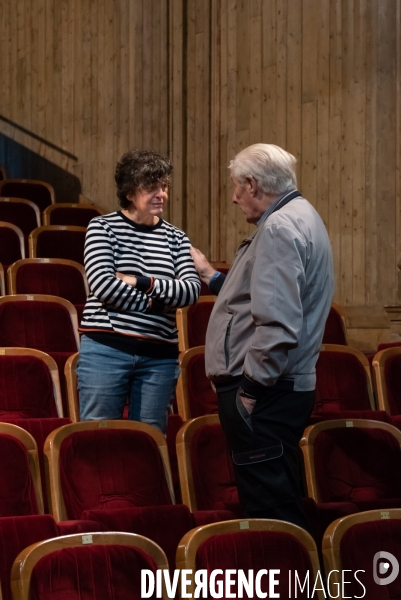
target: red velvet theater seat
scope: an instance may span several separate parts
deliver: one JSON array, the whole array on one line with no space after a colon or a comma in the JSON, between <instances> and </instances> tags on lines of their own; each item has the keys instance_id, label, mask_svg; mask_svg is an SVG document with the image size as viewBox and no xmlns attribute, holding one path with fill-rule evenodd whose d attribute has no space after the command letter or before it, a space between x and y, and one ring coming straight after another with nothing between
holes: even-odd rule
<instances>
[{"instance_id":1,"label":"red velvet theater seat","mask_svg":"<svg viewBox=\"0 0 401 600\"><path fill-rule=\"evenodd\" d=\"M376 382L379 408L386 411L391 415L394 425L401 429L401 347L392 347L379 351L373 359L373 365Z\"/></svg>"},{"instance_id":2,"label":"red velvet theater seat","mask_svg":"<svg viewBox=\"0 0 401 600\"><path fill-rule=\"evenodd\" d=\"M369 362L363 353L348 346L333 345L325 344L322 348L316 366L316 395L315 404L310 422L312 424L321 420L340 418L365 418L392 422L384 412L375 411Z\"/></svg>"},{"instance_id":3,"label":"red velvet theater seat","mask_svg":"<svg viewBox=\"0 0 401 600\"><path fill-rule=\"evenodd\" d=\"M38 453L36 443L32 436L24 430L9 423L0 423L0 454L1 458L0 481L0 517L39 514L43 513L43 502L41 488L41 481L39 469Z\"/></svg>"},{"instance_id":4,"label":"red velvet theater seat","mask_svg":"<svg viewBox=\"0 0 401 600\"><path fill-rule=\"evenodd\" d=\"M401 508L401 432L391 425L375 421L358 419L347 421L342 419L323 422L307 428L301 442L301 446L304 456L308 493L317 503L336 502L352 502L361 510L369 510L377 508Z\"/></svg>"},{"instance_id":5,"label":"red velvet theater seat","mask_svg":"<svg viewBox=\"0 0 401 600\"><path fill-rule=\"evenodd\" d=\"M5 517L0 518L0 579L2 596L2 600L12 600L10 581L11 569L14 561L20 552L32 544L44 540L62 535L99 531L103 531L102 526L94 521L79 521L69 522L62 524L57 524L51 515L31 515L29 516Z\"/></svg>"},{"instance_id":6,"label":"red velvet theater seat","mask_svg":"<svg viewBox=\"0 0 401 600\"><path fill-rule=\"evenodd\" d=\"M0 220L8 222L13 224L20 228L24 235L25 251L28 255L28 236L33 230L41 225L40 211L37 205L31 201L20 198L6 198L0 197Z\"/></svg>"},{"instance_id":7,"label":"red velvet theater seat","mask_svg":"<svg viewBox=\"0 0 401 600\"><path fill-rule=\"evenodd\" d=\"M74 306L66 300L55 296L39 295L21 295L9 296L0 298L0 347L25 347L37 349L47 353L54 359L58 366L63 402L64 414L67 414L67 396L65 387L64 366L67 359L70 355L78 350L79 343L77 315Z\"/></svg>"},{"instance_id":8,"label":"red velvet theater seat","mask_svg":"<svg viewBox=\"0 0 401 600\"><path fill-rule=\"evenodd\" d=\"M196 304L182 308L177 310L177 325L179 341L179 348L181 352L197 346L201 346L205 344L206 332L211 312L213 308L215 300L215 296L200 296Z\"/></svg>"},{"instance_id":9,"label":"red velvet theater seat","mask_svg":"<svg viewBox=\"0 0 401 600\"><path fill-rule=\"evenodd\" d=\"M60 386L57 364L49 355L41 351L27 348L1 348L0 355L0 420L11 418L15 419L55 417L63 416Z\"/></svg>"},{"instance_id":10,"label":"red velvet theater seat","mask_svg":"<svg viewBox=\"0 0 401 600\"><path fill-rule=\"evenodd\" d=\"M46 208L43 213L43 221L44 225L70 225L74 226L87 227L92 218L105 214L106 212L103 208L97 205L93 204L56 203Z\"/></svg>"},{"instance_id":11,"label":"red velvet theater seat","mask_svg":"<svg viewBox=\"0 0 401 600\"><path fill-rule=\"evenodd\" d=\"M45 443L45 452L49 465L52 512L57 521L69 519L80 519L84 510L103 510L141 506L169 505L173 503L172 484L166 440L162 433L155 428L139 422L138 421L89 421L68 425L50 434Z\"/></svg>"},{"instance_id":12,"label":"red velvet theater seat","mask_svg":"<svg viewBox=\"0 0 401 600\"><path fill-rule=\"evenodd\" d=\"M184 425L177 436L177 452L182 499L192 512L199 510L230 510L237 516L241 516L242 512L239 503L232 461L226 445L226 439L217 415L207 415L191 420Z\"/></svg>"},{"instance_id":13,"label":"red velvet theater seat","mask_svg":"<svg viewBox=\"0 0 401 600\"><path fill-rule=\"evenodd\" d=\"M273 590L283 598L295 597L300 598L312 598L305 586L303 593L298 587L296 595L294 589L294 572L296 570L299 578L303 583L309 572L309 579L315 582L320 567L315 543L310 535L302 529L292 524L280 521L263 519L252 519L250 520L235 520L199 527L186 534L180 543L177 553L177 568L190 570L192 577L188 591L193 594L195 589L194 575L197 569L206 569L209 575L214 569L220 569L224 573L215 580L223 580L226 569L243 570L247 577L249 570L253 570L254 578L261 569L269 570L278 569L280 574L275 576L278 583ZM261 591L270 597L268 576L264 575L261 579ZM230 590L238 598L236 575L232 574L232 578L235 583ZM316 591L313 597L320 600L324 598L323 591ZM292 574L291 586L292 594L289 593L289 578ZM227 598L227 592L223 583L223 598ZM317 587L323 588L321 579ZM244 590L244 599L249 597ZM256 598L256 593L250 597Z\"/></svg>"},{"instance_id":14,"label":"red velvet theater seat","mask_svg":"<svg viewBox=\"0 0 401 600\"><path fill-rule=\"evenodd\" d=\"M0 221L0 262L2 265L5 272L7 271L9 265L18 260L25 257L25 252L24 237L20 228L8 222Z\"/></svg>"},{"instance_id":15,"label":"red velvet theater seat","mask_svg":"<svg viewBox=\"0 0 401 600\"><path fill-rule=\"evenodd\" d=\"M115 599L122 600L138 600L143 597L141 593L141 569L148 569L156 573L156 569L168 569L167 557L160 548L151 540L134 534L114 533L92 533L85 536L75 535L61 537L33 544L19 554L12 567L11 586L14 597L20 600L53 600L57 599L80 600L86 599L107 600ZM167 600L165 590L163 598Z\"/></svg>"},{"instance_id":16,"label":"red velvet theater seat","mask_svg":"<svg viewBox=\"0 0 401 600\"><path fill-rule=\"evenodd\" d=\"M376 556L378 552L390 552L401 565L401 509L390 509L388 510L373 510L338 519L329 526L324 536L323 549L327 572L333 571L331 578L332 586L330 590L333 598L336 594L336 590L340 589L337 584L341 584L341 571L345 572L344 581L349 582L344 584L344 597L362 597L366 600L384 600L401 598L401 588L399 575L391 582L385 583L384 579L394 573L392 565L384 573L379 570L380 563L386 562L386 556L379 561ZM358 578L362 583L365 589L357 582L353 574L358 571ZM374 572L378 578L380 585L374 580Z\"/></svg>"},{"instance_id":17,"label":"red velvet theater seat","mask_svg":"<svg viewBox=\"0 0 401 600\"><path fill-rule=\"evenodd\" d=\"M86 228L82 227L58 225L50 225L37 228L29 235L29 252L30 258L59 258L71 260L83 264L84 246L86 232Z\"/></svg>"},{"instance_id":18,"label":"red velvet theater seat","mask_svg":"<svg viewBox=\"0 0 401 600\"><path fill-rule=\"evenodd\" d=\"M54 188L49 184L43 181L22 179L7 179L0 182L0 196L5 197L13 197L26 199L31 201L37 205L42 212L46 207L55 202L55 197Z\"/></svg>"},{"instance_id":19,"label":"red velvet theater seat","mask_svg":"<svg viewBox=\"0 0 401 600\"><path fill-rule=\"evenodd\" d=\"M206 376L205 369L205 346L199 346L180 353L180 374L177 385L177 403L179 413L184 421L200 416L217 413L217 394L212 388L209 380Z\"/></svg>"},{"instance_id":20,"label":"red velvet theater seat","mask_svg":"<svg viewBox=\"0 0 401 600\"><path fill-rule=\"evenodd\" d=\"M230 519L234 516L229 511L208 511L192 514L186 505L167 505L163 506L139 507L125 509L86 511L82 513L82 519L95 521L107 531L119 531L138 534L149 538L160 546L166 554L171 569L175 569L175 557L179 541L189 531L200 524L206 524Z\"/></svg>"},{"instance_id":21,"label":"red velvet theater seat","mask_svg":"<svg viewBox=\"0 0 401 600\"><path fill-rule=\"evenodd\" d=\"M52 295L64 298L68 300L75 306L80 320L89 290L84 269L82 265L76 262L65 259L37 258L32 258L18 261L11 266L8 272L9 294L43 294Z\"/></svg>"},{"instance_id":22,"label":"red velvet theater seat","mask_svg":"<svg viewBox=\"0 0 401 600\"><path fill-rule=\"evenodd\" d=\"M346 345L348 344L346 334L345 321L345 317L341 306L333 302L326 322L322 344L333 344Z\"/></svg>"}]
</instances>

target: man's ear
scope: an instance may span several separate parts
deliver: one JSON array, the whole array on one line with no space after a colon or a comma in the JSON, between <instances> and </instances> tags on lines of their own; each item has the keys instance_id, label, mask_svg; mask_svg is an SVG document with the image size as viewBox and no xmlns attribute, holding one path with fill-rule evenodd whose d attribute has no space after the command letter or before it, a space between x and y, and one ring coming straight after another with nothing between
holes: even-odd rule
<instances>
[{"instance_id":1,"label":"man's ear","mask_svg":"<svg viewBox=\"0 0 401 600\"><path fill-rule=\"evenodd\" d=\"M256 197L258 193L258 185L256 180L252 177L248 177L247 176L246 181L249 185L250 189L250 192L253 197Z\"/></svg>"}]
</instances>

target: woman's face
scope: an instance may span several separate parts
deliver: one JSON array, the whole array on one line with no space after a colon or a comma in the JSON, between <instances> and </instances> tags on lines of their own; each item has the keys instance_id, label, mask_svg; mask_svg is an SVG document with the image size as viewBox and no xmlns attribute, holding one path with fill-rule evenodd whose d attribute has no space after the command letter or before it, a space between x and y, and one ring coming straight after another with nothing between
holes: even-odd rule
<instances>
[{"instance_id":1,"label":"woman's face","mask_svg":"<svg viewBox=\"0 0 401 600\"><path fill-rule=\"evenodd\" d=\"M135 212L142 220L146 220L146 218L158 217L162 214L165 203L168 197L168 185L160 183L153 188L139 191L133 196L128 194L127 198L133 203L129 210Z\"/></svg>"}]
</instances>

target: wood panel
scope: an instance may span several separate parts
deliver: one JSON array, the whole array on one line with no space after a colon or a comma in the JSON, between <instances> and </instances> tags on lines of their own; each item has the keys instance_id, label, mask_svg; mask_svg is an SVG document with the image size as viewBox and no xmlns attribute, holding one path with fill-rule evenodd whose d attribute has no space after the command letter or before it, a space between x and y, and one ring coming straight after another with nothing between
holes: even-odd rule
<instances>
[{"instance_id":1,"label":"wood panel","mask_svg":"<svg viewBox=\"0 0 401 600\"><path fill-rule=\"evenodd\" d=\"M193 244L201 248L211 259L231 261L238 243L252 230L231 200L231 185L227 166L236 153L247 145L260 141L282 145L297 157L299 188L318 210L328 229L333 249L337 283L336 300L350 309L367 308L380 319L383 304L401 302L401 277L395 266L401 258L401 41L401 0L96 0L3 0L0 21L2 116L0 132L80 178L83 195L111 210L117 207L113 177L116 160L130 147L151 147L171 156L176 170L166 218L187 231Z\"/></svg>"}]
</instances>

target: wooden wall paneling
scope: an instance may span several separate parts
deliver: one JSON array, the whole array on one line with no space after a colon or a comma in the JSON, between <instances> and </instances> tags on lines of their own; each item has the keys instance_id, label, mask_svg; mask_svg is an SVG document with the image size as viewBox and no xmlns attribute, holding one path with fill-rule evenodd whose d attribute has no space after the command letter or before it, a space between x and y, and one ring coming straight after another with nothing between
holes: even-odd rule
<instances>
[{"instance_id":1,"label":"wooden wall paneling","mask_svg":"<svg viewBox=\"0 0 401 600\"><path fill-rule=\"evenodd\" d=\"M291 0L291 7L287 14L287 75L286 80L287 92L286 115L288 122L285 148L296 157L298 162L297 167L298 188L302 191L302 185L300 163L302 144L302 38L302 0Z\"/></svg>"},{"instance_id":2,"label":"wooden wall paneling","mask_svg":"<svg viewBox=\"0 0 401 600\"><path fill-rule=\"evenodd\" d=\"M376 117L377 109L377 85L378 37L377 22L378 0L370 0L367 7L367 84L366 107L366 180L365 185L366 207L366 237L365 241L366 261L366 302L368 306L377 306L378 298L377 288L378 278L377 260L378 242L376 221L377 193L377 121Z\"/></svg>"},{"instance_id":3,"label":"wooden wall paneling","mask_svg":"<svg viewBox=\"0 0 401 600\"><path fill-rule=\"evenodd\" d=\"M173 179L168 210L169 218L176 226L183 228L184 212L184 182L185 174L186 138L184 131L184 124L186 120L186 104L184 96L184 75L186 54L184 50L185 46L184 39L184 0L170 0L168 5L169 11L169 99L169 140L170 156L174 166Z\"/></svg>"},{"instance_id":4,"label":"wooden wall paneling","mask_svg":"<svg viewBox=\"0 0 401 600\"><path fill-rule=\"evenodd\" d=\"M144 52L146 52L145 44L143 20L143 0L139 0L131 6L132 11L131 13L135 27L135 36L134 59L133 68L130 73L130 81L134 89L134 102L130 109L133 115L134 123L132 143L134 147L142 148L144 144L143 133L143 117L144 87L143 76Z\"/></svg>"},{"instance_id":5,"label":"wooden wall paneling","mask_svg":"<svg viewBox=\"0 0 401 600\"><path fill-rule=\"evenodd\" d=\"M317 97L318 101L317 110L317 150L316 173L316 208L323 220L327 229L329 222L329 129L330 75L330 7L328 3L323 3L318 14L317 57Z\"/></svg>"},{"instance_id":6,"label":"wooden wall paneling","mask_svg":"<svg viewBox=\"0 0 401 600\"><path fill-rule=\"evenodd\" d=\"M226 71L222 69L223 58L222 41L222 28L226 26L225 17L225 1L211 0L211 37L210 41L211 63L211 86L210 95L211 99L210 114L211 125L210 136L210 251L209 255L210 260L218 260L222 250L220 246L222 223L222 219L225 212L222 208L223 202L225 207L225 194L222 195L223 166L221 153L222 147L220 136L220 126L225 115L222 105L222 97L226 90Z\"/></svg>"},{"instance_id":7,"label":"wooden wall paneling","mask_svg":"<svg viewBox=\"0 0 401 600\"><path fill-rule=\"evenodd\" d=\"M60 100L61 106L61 136L58 144L67 151L73 152L74 144L74 129L73 125L74 121L74 9L69 0L61 0L61 37L60 41L62 50L61 62L62 68L61 96ZM74 162L64 155L61 158L61 166L71 172Z\"/></svg>"},{"instance_id":8,"label":"wooden wall paneling","mask_svg":"<svg viewBox=\"0 0 401 600\"><path fill-rule=\"evenodd\" d=\"M377 101L378 140L377 153L377 190L378 274L377 286L379 303L392 303L395 299L396 282L395 229L395 196L396 190L395 183L396 163L395 125L396 91L395 79L396 33L395 19L396 15L396 4L390 0L381 0L378 4L378 35L380 42L378 46L378 78Z\"/></svg>"},{"instance_id":9,"label":"wooden wall paneling","mask_svg":"<svg viewBox=\"0 0 401 600\"><path fill-rule=\"evenodd\" d=\"M195 7L195 47L196 57L195 62L196 66L195 77L195 136L193 148L195 169L193 173L188 172L188 176L195 175L195 183L193 187L195 199L194 211L193 215L187 214L188 224L192 215L194 218L192 227L196 234L197 245L204 252L209 253L210 245L210 128L210 9L210 1L196 0Z\"/></svg>"},{"instance_id":10,"label":"wooden wall paneling","mask_svg":"<svg viewBox=\"0 0 401 600\"><path fill-rule=\"evenodd\" d=\"M276 81L276 96L275 100L276 106L276 117L277 121L276 130L276 144L286 149L287 137L287 34L288 30L287 11L287 0L277 0L277 58Z\"/></svg>"},{"instance_id":11,"label":"wooden wall paneling","mask_svg":"<svg viewBox=\"0 0 401 600\"><path fill-rule=\"evenodd\" d=\"M154 39L156 49L158 40L160 45L158 50L160 66L160 82L155 91L155 97L159 99L160 104L158 112L159 118L158 139L155 143L160 144L160 150L164 155L168 155L170 150L169 143L169 119L170 107L169 84L169 50L168 46L169 42L168 29L166 25L168 22L168 0L160 0L159 4L160 8L159 17L159 31L158 38Z\"/></svg>"},{"instance_id":12,"label":"wooden wall paneling","mask_svg":"<svg viewBox=\"0 0 401 600\"><path fill-rule=\"evenodd\" d=\"M396 77L396 96L397 100L396 107L396 125L395 129L396 133L396 220L396 258L397 264L401 259L401 237L400 233L401 229L401 104L400 100L401 94L401 4L399 1L396 6L396 63L395 67ZM397 269L397 284L396 304L401 304L401 270Z\"/></svg>"},{"instance_id":13,"label":"wooden wall paneling","mask_svg":"<svg viewBox=\"0 0 401 600\"><path fill-rule=\"evenodd\" d=\"M91 43L90 46L90 78L91 84L89 92L89 100L91 108L90 121L90 143L91 151L88 160L88 166L90 170L90 187L83 189L83 194L89 197L93 202L98 203L108 209L112 209L111 199L105 198L104 191L100 184L97 174L98 168L99 149L100 141L99 128L100 124L99 105L101 91L99 87L99 79L98 56L99 35L97 3L90 2L90 23L89 34ZM78 156L78 148L74 151Z\"/></svg>"},{"instance_id":14,"label":"wooden wall paneling","mask_svg":"<svg viewBox=\"0 0 401 600\"><path fill-rule=\"evenodd\" d=\"M153 30L153 16L155 6L153 0L143 2L142 10L143 26L143 34L142 41L143 45L142 52L142 68L140 76L142 80L142 114L138 115L142 124L142 147L152 149L153 133L153 123L152 118L153 106L152 87L154 74L157 78L157 73L153 74L153 45L155 32Z\"/></svg>"},{"instance_id":15,"label":"wooden wall paneling","mask_svg":"<svg viewBox=\"0 0 401 600\"><path fill-rule=\"evenodd\" d=\"M45 139L55 144L54 127L54 64L54 45L57 39L54 36L54 2L45 2L45 74ZM51 162L55 162L55 150L49 146L45 145L42 151L45 158ZM17 117L16 122L19 123L20 121Z\"/></svg>"},{"instance_id":16,"label":"wooden wall paneling","mask_svg":"<svg viewBox=\"0 0 401 600\"><path fill-rule=\"evenodd\" d=\"M262 142L267 143L276 143L277 139L276 132L277 115L276 114L276 70L277 56L276 41L277 37L276 24L276 0L271 0L268 2L263 2L262 7L262 25L263 31L261 52L262 50L262 120L261 124L262 134Z\"/></svg>"},{"instance_id":17,"label":"wooden wall paneling","mask_svg":"<svg viewBox=\"0 0 401 600\"><path fill-rule=\"evenodd\" d=\"M262 104L261 100L262 80L261 74L262 70L262 55L261 51L262 43L262 11L261 2L257 0L253 0L250 4L249 13L249 61L250 65L249 82L249 144L259 143L261 139Z\"/></svg>"},{"instance_id":18,"label":"wooden wall paneling","mask_svg":"<svg viewBox=\"0 0 401 600\"><path fill-rule=\"evenodd\" d=\"M129 75L129 40L133 33L130 26L130 4L129 0L120 0L115 16L114 43L116 52L115 71L115 85L114 89L115 99L115 106L114 115L116 121L114 131L115 162L120 159L125 152L129 149L129 110L130 82Z\"/></svg>"},{"instance_id":19,"label":"wooden wall paneling","mask_svg":"<svg viewBox=\"0 0 401 600\"><path fill-rule=\"evenodd\" d=\"M194 218L196 211L196 166L197 162L196 151L196 79L197 75L196 70L196 0L188 0L186 7L186 26L187 30L185 51L187 56L185 79L185 86L187 103L186 124L186 128L185 132L186 136L186 176L185 180L186 212L185 219L183 225L191 241L195 246L199 246L197 235L197 224Z\"/></svg>"},{"instance_id":20,"label":"wooden wall paneling","mask_svg":"<svg viewBox=\"0 0 401 600\"><path fill-rule=\"evenodd\" d=\"M73 9L74 27L74 126L73 130L74 134L74 152L78 159L73 166L74 175L80 179L82 191L83 194L91 198L93 197L83 182L88 165L86 163L84 170L84 162L85 158L82 153L83 139L83 105L86 99L85 94L88 91L84 89L84 66L82 54L83 50L84 22L84 13L89 5L88 1L73 0L73 6L70 0L69 5ZM96 13L96 25L98 28L98 10Z\"/></svg>"},{"instance_id":21,"label":"wooden wall paneling","mask_svg":"<svg viewBox=\"0 0 401 600\"><path fill-rule=\"evenodd\" d=\"M2 58L2 68L0 71L0 84L2 92L2 113L10 114L11 81L11 47L12 45L10 23L11 15L10 0L4 0L2 6L3 9L0 12L0 50Z\"/></svg>"},{"instance_id":22,"label":"wooden wall paneling","mask_svg":"<svg viewBox=\"0 0 401 600\"><path fill-rule=\"evenodd\" d=\"M342 164L341 179L341 270L340 274L341 280L341 305L352 305L353 277L352 265L353 265L352 243L353 223L353 164L354 142L354 107L353 103L354 81L353 77L354 43L353 31L354 27L354 19L353 6L343 0L342 7L342 88L343 92L342 101L342 137L341 160Z\"/></svg>"},{"instance_id":23,"label":"wooden wall paneling","mask_svg":"<svg viewBox=\"0 0 401 600\"><path fill-rule=\"evenodd\" d=\"M53 63L52 67L53 75L53 115L53 143L61 147L62 129L62 48L62 40L64 33L62 19L62 2L55 2L53 5L53 42L52 55ZM54 153L52 158L56 158Z\"/></svg>"},{"instance_id":24,"label":"wooden wall paneling","mask_svg":"<svg viewBox=\"0 0 401 600\"><path fill-rule=\"evenodd\" d=\"M114 33L114 20L118 18L118 13L120 6L120 0L106 0L104 7L104 29L105 33L104 46L104 66L105 88L102 93L105 97L104 114L103 118L105 123L103 143L105 147L104 187L108 204L115 203L115 189L113 176L116 160L116 146L114 133L114 129L116 121L115 106L115 73L117 50Z\"/></svg>"},{"instance_id":25,"label":"wooden wall paneling","mask_svg":"<svg viewBox=\"0 0 401 600\"><path fill-rule=\"evenodd\" d=\"M98 26L97 47L97 63L99 96L98 101L98 138L97 151L98 155L97 168L97 175L99 186L99 201L109 202L106 192L107 186L107 180L106 176L107 168L107 147L106 130L105 113L107 109L105 88L108 84L106 77L105 63L106 59L105 48L107 32L105 30L105 4L110 0L98 0L98 9L97 22Z\"/></svg>"},{"instance_id":26,"label":"wooden wall paneling","mask_svg":"<svg viewBox=\"0 0 401 600\"><path fill-rule=\"evenodd\" d=\"M353 113L354 133L352 170L353 174L352 183L353 187L352 194L352 215L353 219L352 242L353 246L352 250L353 264L352 262L353 286L352 301L354 305L365 305L366 275L365 249L366 227L366 200L364 192L366 174L365 169L366 123L366 5L366 0L360 0L355 3L354 20L354 76L353 99L354 115Z\"/></svg>"}]
</instances>

